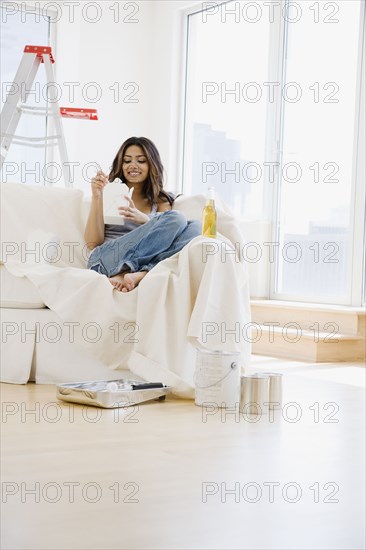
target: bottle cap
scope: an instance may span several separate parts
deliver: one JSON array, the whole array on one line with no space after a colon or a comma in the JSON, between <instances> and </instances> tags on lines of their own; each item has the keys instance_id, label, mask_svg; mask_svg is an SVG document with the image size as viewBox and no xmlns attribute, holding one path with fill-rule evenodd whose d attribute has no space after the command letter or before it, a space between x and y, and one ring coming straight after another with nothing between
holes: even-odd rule
<instances>
[{"instance_id":1,"label":"bottle cap","mask_svg":"<svg viewBox=\"0 0 366 550\"><path fill-rule=\"evenodd\" d=\"M213 187L209 187L208 189L208 193L209 199L214 199L215 197L215 188Z\"/></svg>"}]
</instances>

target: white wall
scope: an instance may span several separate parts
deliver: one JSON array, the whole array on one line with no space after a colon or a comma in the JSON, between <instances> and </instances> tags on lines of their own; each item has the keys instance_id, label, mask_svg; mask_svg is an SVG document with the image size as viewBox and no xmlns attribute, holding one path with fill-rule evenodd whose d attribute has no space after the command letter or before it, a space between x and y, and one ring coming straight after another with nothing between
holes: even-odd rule
<instances>
[{"instance_id":1,"label":"white wall","mask_svg":"<svg viewBox=\"0 0 366 550\"><path fill-rule=\"evenodd\" d=\"M108 171L116 152L125 139L133 135L151 135L151 104L149 91L152 77L151 52L148 46L152 39L153 30L150 24L152 11L152 3L144 2L138 4L139 10L135 17L139 23L122 22L132 12L121 9L119 22L114 22L114 13L110 8L115 2L98 2L101 12L100 20L95 23L89 21L97 14L91 10L82 18L81 8L75 11L75 22L70 22L69 11L62 6L62 17L57 24L56 50L56 62L57 80L63 87L64 96L60 105L93 108L98 109L99 121L90 121L63 119L70 160L80 162L82 166L89 162L98 162L104 170ZM71 102L66 82L76 82L80 85L75 88L75 100ZM74 185L88 190L89 184L79 179ZM137 93L130 99L137 99L137 103L127 102L128 96L137 89ZM97 102L90 102L96 91L101 92ZM117 82L119 87L117 94Z\"/></svg>"},{"instance_id":2,"label":"white wall","mask_svg":"<svg viewBox=\"0 0 366 550\"><path fill-rule=\"evenodd\" d=\"M143 135L153 140L160 151L167 174L167 189L176 190L176 167L179 131L179 112L182 90L180 79L181 69L181 8L193 3L188 1L120 2L119 23L114 22L114 12L111 8L116 2L98 2L101 18L93 24L90 20L97 17L97 11L90 8L83 14L82 8L86 3L81 2L79 7L75 6L74 22L70 16L70 9L63 3L59 3L55 45L56 65L56 78L63 91L61 105L94 108L98 110L99 122L64 119L63 124L68 147L70 161L79 163L83 166L90 162L98 162L107 172L121 143L132 135ZM75 186L88 190L90 185L83 179L81 169L76 169L77 179ZM102 95L96 103L88 101L96 89L91 82L96 82ZM78 82L73 102L67 82ZM138 103L127 102L127 95L139 87L133 99L137 99ZM120 89L119 97L109 88L118 82ZM129 17L139 22L122 21ZM128 83L134 83L124 91L123 87ZM135 4L137 13L132 14ZM92 168L87 174L94 173Z\"/></svg>"},{"instance_id":3,"label":"white wall","mask_svg":"<svg viewBox=\"0 0 366 550\"><path fill-rule=\"evenodd\" d=\"M186 8L196 5L203 5L198 1L177 0L169 1L154 1L153 18L154 37L152 47L153 57L152 62L155 84L151 91L151 98L153 106L151 137L159 146L167 173L167 186L172 190L178 191L180 183L177 177L179 158L179 148L182 129L182 112L184 96L184 54L183 50L184 40L184 19L183 15Z\"/></svg>"}]
</instances>

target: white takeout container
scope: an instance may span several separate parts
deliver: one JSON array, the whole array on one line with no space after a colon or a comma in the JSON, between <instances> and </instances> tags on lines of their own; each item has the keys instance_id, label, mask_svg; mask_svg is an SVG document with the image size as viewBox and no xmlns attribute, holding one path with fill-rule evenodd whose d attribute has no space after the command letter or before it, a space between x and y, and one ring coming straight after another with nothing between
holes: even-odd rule
<instances>
[{"instance_id":1,"label":"white takeout container","mask_svg":"<svg viewBox=\"0 0 366 550\"><path fill-rule=\"evenodd\" d=\"M133 187L129 190L128 186L118 180L109 183L105 186L103 194L103 208L104 222L107 224L120 225L124 225L124 217L119 212L118 207L123 206L128 206L129 202L127 197L132 197Z\"/></svg>"}]
</instances>

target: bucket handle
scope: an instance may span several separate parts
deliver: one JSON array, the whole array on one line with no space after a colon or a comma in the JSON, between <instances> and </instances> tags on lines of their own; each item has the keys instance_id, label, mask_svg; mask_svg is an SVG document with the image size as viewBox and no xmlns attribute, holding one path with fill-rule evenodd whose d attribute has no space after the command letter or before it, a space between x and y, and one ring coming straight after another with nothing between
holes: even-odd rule
<instances>
[{"instance_id":1,"label":"bucket handle","mask_svg":"<svg viewBox=\"0 0 366 550\"><path fill-rule=\"evenodd\" d=\"M196 372L195 375L194 379L195 385L195 387L199 389L207 389L212 387L216 385L226 379L237 366L237 364L236 362L232 362L230 365L230 370L223 377L212 384L211 384L207 386L198 386L196 383Z\"/></svg>"}]
</instances>

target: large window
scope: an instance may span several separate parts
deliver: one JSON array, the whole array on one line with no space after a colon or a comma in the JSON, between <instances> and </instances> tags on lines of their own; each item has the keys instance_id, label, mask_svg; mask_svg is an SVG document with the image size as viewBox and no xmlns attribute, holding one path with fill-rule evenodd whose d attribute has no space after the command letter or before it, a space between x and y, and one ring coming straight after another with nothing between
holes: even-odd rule
<instances>
[{"instance_id":1,"label":"large window","mask_svg":"<svg viewBox=\"0 0 366 550\"><path fill-rule=\"evenodd\" d=\"M186 192L203 193L212 184L238 216L248 222L268 220L272 229L266 249L270 248L271 267L268 286L270 298L360 305L362 298L362 283L365 206L362 136L359 125L362 108L362 49L364 30L364 6L361 0L342 2L233 2L209 3L210 8L193 11L188 15L183 187Z\"/></svg>"},{"instance_id":2,"label":"large window","mask_svg":"<svg viewBox=\"0 0 366 550\"><path fill-rule=\"evenodd\" d=\"M21 61L25 45L48 45L50 37L50 21L45 8L39 13L34 8L29 12L26 3L17 4L13 2L0 7L1 25L1 108L4 104L9 87L13 83L16 72ZM17 182L33 184L44 184L43 170L46 160L46 150L43 146L39 148L27 147L13 143L10 148L2 169L2 182ZM47 117L22 114L15 135L26 137L45 137L47 133ZM27 106L46 107L46 95L45 90L46 80L45 71L41 65L32 87L32 92L28 97Z\"/></svg>"},{"instance_id":3,"label":"large window","mask_svg":"<svg viewBox=\"0 0 366 550\"><path fill-rule=\"evenodd\" d=\"M319 24L314 23L314 18L317 14L308 9L295 25L287 25L287 37L285 51L284 81L291 101L282 99L281 166L279 182L276 241L279 242L273 290L275 295L290 297L300 294L315 301L328 298L342 302L350 301L350 270L352 263L352 247L354 223L352 198L355 190L354 172L355 124L359 59L358 52L361 2L351 1L333 4L334 10L327 10L328 23L321 23L319 18L325 14L318 14Z\"/></svg>"},{"instance_id":4,"label":"large window","mask_svg":"<svg viewBox=\"0 0 366 550\"><path fill-rule=\"evenodd\" d=\"M188 17L188 48L184 180L185 192L205 192L208 186L214 186L236 214L251 219L259 218L262 214L263 192L263 179L260 173L265 161L265 133L266 117L265 98L261 96L260 84L267 81L270 22L264 18L254 25L245 25L245 32L234 13L229 13L230 9L236 10L239 3L233 3L233 7L226 6L225 12L219 8L197 12Z\"/></svg>"}]
</instances>

